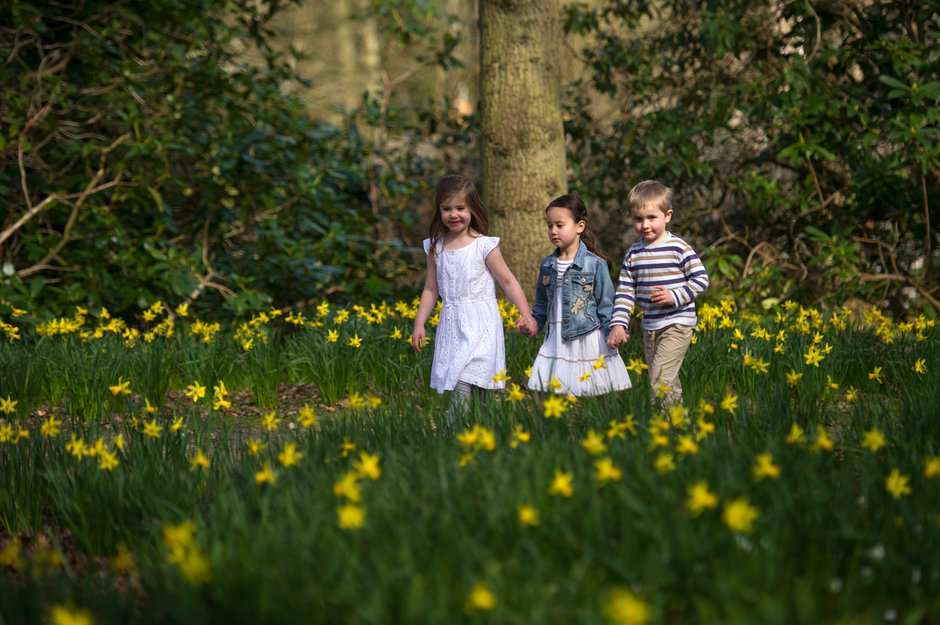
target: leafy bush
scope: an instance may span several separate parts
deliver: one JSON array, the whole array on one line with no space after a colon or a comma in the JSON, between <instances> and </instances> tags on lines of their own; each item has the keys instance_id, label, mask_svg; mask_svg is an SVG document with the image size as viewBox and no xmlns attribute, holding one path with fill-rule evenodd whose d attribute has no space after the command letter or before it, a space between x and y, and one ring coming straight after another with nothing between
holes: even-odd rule
<instances>
[{"instance_id":1,"label":"leafy bush","mask_svg":"<svg viewBox=\"0 0 940 625\"><path fill-rule=\"evenodd\" d=\"M612 0L595 7L579 4L568 7L567 31L588 36L589 46L582 51L591 75L576 85L570 103L568 128L574 179L606 208L622 215L629 186L645 178L658 178L678 190L677 230L711 247L700 246L720 285L750 301L789 295L810 301L839 301L851 296L889 300L897 312L904 307L902 286L938 308L938 228L929 221L940 181L940 53L936 46L940 25L933 6L891 2L860 5L762 2L689 3L685 2L639 3ZM586 104L587 85L611 99L613 121L606 125Z\"/></svg>"}]
</instances>

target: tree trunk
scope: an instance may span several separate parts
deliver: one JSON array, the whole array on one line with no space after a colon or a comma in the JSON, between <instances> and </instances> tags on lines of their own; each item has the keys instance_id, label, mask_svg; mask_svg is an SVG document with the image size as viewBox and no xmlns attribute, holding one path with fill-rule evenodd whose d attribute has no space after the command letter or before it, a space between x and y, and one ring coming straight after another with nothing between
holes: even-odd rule
<instances>
[{"instance_id":1,"label":"tree trunk","mask_svg":"<svg viewBox=\"0 0 940 625\"><path fill-rule=\"evenodd\" d=\"M545 233L544 210L549 201L567 190L564 136L560 102L559 52L563 44L558 0L480 0L481 59L480 76L481 122L481 170L483 197L489 211L492 234L502 237L502 253L531 301L534 296L539 260L552 250Z\"/></svg>"}]
</instances>

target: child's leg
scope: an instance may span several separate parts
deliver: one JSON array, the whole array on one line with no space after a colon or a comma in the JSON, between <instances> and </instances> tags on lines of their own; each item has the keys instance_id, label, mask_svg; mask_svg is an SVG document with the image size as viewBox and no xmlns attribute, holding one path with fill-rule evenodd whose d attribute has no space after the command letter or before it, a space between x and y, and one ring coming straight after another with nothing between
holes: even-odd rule
<instances>
[{"instance_id":1,"label":"child's leg","mask_svg":"<svg viewBox=\"0 0 940 625\"><path fill-rule=\"evenodd\" d=\"M455 421L456 416L464 416L468 414L474 404L481 406L485 417L488 416L487 401L489 394L487 389L459 380L451 394L451 400L448 418L448 424L453 426Z\"/></svg>"},{"instance_id":2,"label":"child's leg","mask_svg":"<svg viewBox=\"0 0 940 625\"><path fill-rule=\"evenodd\" d=\"M649 370L651 386L651 396L655 403L659 398L659 388L662 383L669 388L662 398L663 403L668 406L678 405L682 398L682 388L679 374L682 362L690 344L694 328L690 326L674 324L658 330L644 332L644 350Z\"/></svg>"},{"instance_id":3,"label":"child's leg","mask_svg":"<svg viewBox=\"0 0 940 625\"><path fill-rule=\"evenodd\" d=\"M452 427L458 414L461 416L465 415L469 408L470 401L472 390L472 385L462 381L458 381L454 389L451 393L449 410L447 424Z\"/></svg>"}]
</instances>

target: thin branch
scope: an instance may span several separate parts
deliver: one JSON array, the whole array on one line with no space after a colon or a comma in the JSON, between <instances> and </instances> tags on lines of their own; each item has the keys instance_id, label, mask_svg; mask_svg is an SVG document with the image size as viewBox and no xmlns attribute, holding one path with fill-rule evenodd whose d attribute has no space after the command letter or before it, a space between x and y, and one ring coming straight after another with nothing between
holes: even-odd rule
<instances>
[{"instance_id":1,"label":"thin branch","mask_svg":"<svg viewBox=\"0 0 940 625\"><path fill-rule=\"evenodd\" d=\"M940 310L940 301L911 277L900 274L876 274L860 273L860 278L863 282L892 281L905 283L915 288L919 294L927 300L935 309Z\"/></svg>"},{"instance_id":2,"label":"thin branch","mask_svg":"<svg viewBox=\"0 0 940 625\"><path fill-rule=\"evenodd\" d=\"M922 282L924 278L928 276L930 270L932 250L932 238L928 197L926 183L926 175L921 171L920 177L925 223L925 259L922 273L918 281L918 285Z\"/></svg>"},{"instance_id":3,"label":"thin branch","mask_svg":"<svg viewBox=\"0 0 940 625\"><path fill-rule=\"evenodd\" d=\"M28 120L20 134L18 144L17 155L21 181L21 185L28 213L33 210L29 191L25 164L24 145L26 135L31 127L47 115L52 107L52 103L50 102L45 105L32 117ZM2 244L3 239L0 239L0 244Z\"/></svg>"},{"instance_id":4,"label":"thin branch","mask_svg":"<svg viewBox=\"0 0 940 625\"><path fill-rule=\"evenodd\" d=\"M821 21L819 16L809 0L804 3L815 19L816 27L816 40L812 52L807 57L805 62L807 67L817 53L821 42Z\"/></svg>"}]
</instances>

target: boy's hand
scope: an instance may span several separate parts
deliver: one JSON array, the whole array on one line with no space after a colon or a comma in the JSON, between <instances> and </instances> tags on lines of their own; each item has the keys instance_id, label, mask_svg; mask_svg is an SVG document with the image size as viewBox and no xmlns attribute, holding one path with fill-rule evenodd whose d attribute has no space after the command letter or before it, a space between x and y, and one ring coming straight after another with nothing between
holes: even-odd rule
<instances>
[{"instance_id":1,"label":"boy's hand","mask_svg":"<svg viewBox=\"0 0 940 625\"><path fill-rule=\"evenodd\" d=\"M654 288L653 292L650 299L653 304L664 306L675 306L675 301L670 290L660 286Z\"/></svg>"},{"instance_id":2,"label":"boy's hand","mask_svg":"<svg viewBox=\"0 0 940 625\"><path fill-rule=\"evenodd\" d=\"M627 342L629 338L624 327L620 325L616 325L611 328L607 338L607 346L612 349L616 349Z\"/></svg>"}]
</instances>

